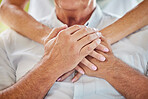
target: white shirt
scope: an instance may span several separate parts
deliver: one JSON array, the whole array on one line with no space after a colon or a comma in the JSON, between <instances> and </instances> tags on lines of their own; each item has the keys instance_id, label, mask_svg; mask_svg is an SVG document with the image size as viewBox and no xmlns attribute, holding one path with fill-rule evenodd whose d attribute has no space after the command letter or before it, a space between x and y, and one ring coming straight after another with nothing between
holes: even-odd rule
<instances>
[{"instance_id":1,"label":"white shirt","mask_svg":"<svg viewBox=\"0 0 148 99\"><path fill-rule=\"evenodd\" d=\"M13 30L7 30L1 34L0 37L0 89L2 89L12 85L12 84L16 82L30 70L39 62L42 57L44 52L44 48L42 45L35 42L34 41L22 36ZM74 75L69 76L65 81L61 82L56 82L50 90L45 98L46 99L124 99L124 97L119 93L105 80L100 78L90 77L83 75L80 79L80 80L75 83L72 83L71 80ZM148 57L148 45L145 43L148 42L148 28L146 27L135 33L133 34L124 39L121 40L113 45L112 46L113 51L115 55L116 56L122 60L130 66L138 70L145 75L147 74L148 66L147 67L148 58L146 57L146 53ZM97 7L91 17L86 23L90 27L101 29L105 27L114 22L114 21L118 19L114 17L109 15L102 12L98 6ZM58 27L63 25L63 23L58 20L55 13L55 9L51 15L44 18L41 22L48 26L53 27Z\"/></svg>"},{"instance_id":2,"label":"white shirt","mask_svg":"<svg viewBox=\"0 0 148 99\"><path fill-rule=\"evenodd\" d=\"M127 12L133 8L138 4L137 0L97 0L97 2L101 7L103 11L111 14L116 15L120 17L124 15ZM30 0L29 13L32 16L36 19L39 20L44 17L50 14L51 14L51 12L54 7L54 0Z\"/></svg>"}]
</instances>

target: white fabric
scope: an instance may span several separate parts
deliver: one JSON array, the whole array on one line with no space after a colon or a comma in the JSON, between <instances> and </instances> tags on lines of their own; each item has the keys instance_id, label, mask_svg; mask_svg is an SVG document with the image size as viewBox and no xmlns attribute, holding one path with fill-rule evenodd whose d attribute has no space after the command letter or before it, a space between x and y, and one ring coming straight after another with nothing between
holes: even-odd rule
<instances>
[{"instance_id":1,"label":"white fabric","mask_svg":"<svg viewBox=\"0 0 148 99\"><path fill-rule=\"evenodd\" d=\"M30 0L30 2L29 11L28 11L31 16L38 20L50 14L54 6L54 2L53 4L54 0Z\"/></svg>"},{"instance_id":2,"label":"white fabric","mask_svg":"<svg viewBox=\"0 0 148 99\"><path fill-rule=\"evenodd\" d=\"M138 0L97 0L97 2L105 12L116 15L120 17L124 15L127 12L133 8L138 4L137 1ZM30 3L29 12L35 19L39 20L44 17L50 14L54 6L54 0L30 0Z\"/></svg>"},{"instance_id":3,"label":"white fabric","mask_svg":"<svg viewBox=\"0 0 148 99\"><path fill-rule=\"evenodd\" d=\"M120 17L121 17L136 6L138 5L138 4L137 0L111 0L103 9L104 12L116 15Z\"/></svg>"},{"instance_id":4,"label":"white fabric","mask_svg":"<svg viewBox=\"0 0 148 99\"><path fill-rule=\"evenodd\" d=\"M44 51L44 47L41 45L29 39L22 36L16 32L12 30L7 30L0 35L0 89L6 88L16 82L23 76L32 68L36 65L43 55ZM89 77L85 75L80 78L80 80L75 83L70 82L73 76L72 74L69 78L68 78L63 82L56 82L48 93L45 99L124 99L124 97L113 88L108 82L101 78ZM128 64L132 67L138 70L142 73L146 75L147 69L147 64L148 60L146 57L146 53L148 56L148 44L147 46L148 38L147 40L148 32L148 28L146 27L145 27L138 32L133 34L122 40L116 43L112 46L113 51L116 56ZM114 22L114 21L118 19L114 17L104 13L103 14L98 6L95 11L93 13L90 19L86 23L90 27L101 29L105 27ZM41 22L48 26L53 27L58 27L63 25L63 23L58 20L56 16L55 11L53 11L51 15L43 19Z\"/></svg>"}]
</instances>

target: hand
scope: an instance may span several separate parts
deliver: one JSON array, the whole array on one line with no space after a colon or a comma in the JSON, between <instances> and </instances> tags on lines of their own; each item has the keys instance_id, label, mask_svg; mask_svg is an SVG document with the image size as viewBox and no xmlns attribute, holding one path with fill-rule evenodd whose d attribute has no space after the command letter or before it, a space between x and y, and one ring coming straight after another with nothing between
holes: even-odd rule
<instances>
[{"instance_id":1,"label":"hand","mask_svg":"<svg viewBox=\"0 0 148 99\"><path fill-rule=\"evenodd\" d=\"M108 47L110 51L108 53L104 53L100 51L97 50L97 52L102 54L102 55L106 57L106 61L102 62L99 61L95 59L90 57L91 56L87 56L87 59L94 63L97 67L98 69L95 71L90 70L90 69L82 64L79 64L80 68L81 66L85 72L86 75L91 76L102 78L104 78L104 80L107 76L108 74L109 76L110 70L114 69L113 68L113 64L116 63L117 59L118 60L113 54L110 46L107 42L107 40L103 37L101 37L101 44Z\"/></svg>"},{"instance_id":2,"label":"hand","mask_svg":"<svg viewBox=\"0 0 148 99\"><path fill-rule=\"evenodd\" d=\"M75 69L77 72L75 76L73 77L72 82L77 82L75 81L79 80L80 77L84 74L84 70L79 66L78 65ZM97 67L95 65L85 58L80 62L92 70L97 70ZM105 57L101 54L97 53L95 50L88 55L93 56L91 57L95 58L101 61L105 61ZM57 81L63 81L64 80L74 72L76 72L74 70L72 71L70 71L66 73L60 77L59 78ZM98 45L96 49L103 52L107 52L110 50L108 48L101 44L99 46ZM100 37L102 37L101 33L97 32L97 35ZM103 60L100 59L103 58ZM93 67L95 68L92 68Z\"/></svg>"},{"instance_id":3,"label":"hand","mask_svg":"<svg viewBox=\"0 0 148 99\"><path fill-rule=\"evenodd\" d=\"M51 42L50 40L48 41L49 38L46 39L45 50L45 56L49 57L50 65L51 65L56 69L58 69L59 73L63 74L75 68L81 60L85 57L91 52L100 44L100 40L97 35L95 30L88 28L87 30L79 26L73 26L64 30L60 31L56 38L52 47L53 47L50 52L49 50L49 46L51 46ZM84 31L84 34L80 33L80 31ZM53 32L56 30L52 31Z\"/></svg>"},{"instance_id":4,"label":"hand","mask_svg":"<svg viewBox=\"0 0 148 99\"><path fill-rule=\"evenodd\" d=\"M105 61L106 58L102 55L103 54L97 53L95 50L93 51L88 55L90 56L97 59L97 60L101 61ZM88 60L85 58L80 62L92 70L95 70L93 71L97 70L97 66L96 66ZM105 46L101 44L99 45L98 45L96 49L105 53L110 51L109 50L106 46ZM102 36L103 35L99 32L97 32L97 34L99 37L100 39Z\"/></svg>"},{"instance_id":5,"label":"hand","mask_svg":"<svg viewBox=\"0 0 148 99\"><path fill-rule=\"evenodd\" d=\"M60 31L67 28L67 25L64 25L64 26L52 29L52 30L48 36L42 39L45 39L43 40L44 42L44 46L48 43L49 46L45 48L48 48L49 52L51 50L54 44L54 42L56 39L56 37Z\"/></svg>"},{"instance_id":6,"label":"hand","mask_svg":"<svg viewBox=\"0 0 148 99\"><path fill-rule=\"evenodd\" d=\"M76 68L72 70L67 72L67 73L64 74L56 80L59 82L62 82L63 81L72 74L75 73L76 70L77 72L74 77L73 76L72 82L74 82L78 81L80 77L85 73L83 72L82 74L82 71L84 71L81 67L77 66Z\"/></svg>"}]
</instances>

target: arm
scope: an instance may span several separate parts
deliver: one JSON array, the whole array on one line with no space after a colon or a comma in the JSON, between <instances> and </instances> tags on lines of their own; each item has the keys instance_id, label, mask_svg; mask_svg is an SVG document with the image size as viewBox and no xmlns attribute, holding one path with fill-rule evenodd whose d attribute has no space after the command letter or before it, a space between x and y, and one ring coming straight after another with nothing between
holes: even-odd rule
<instances>
[{"instance_id":1,"label":"arm","mask_svg":"<svg viewBox=\"0 0 148 99\"><path fill-rule=\"evenodd\" d=\"M56 66L49 57L49 54L45 54L38 64L23 77L17 82L15 84L15 70L11 67L11 63L10 62L8 58L7 60L7 56L5 48L3 44L3 42L0 37L0 60L1 58L0 66L2 69L0 73L2 79L0 82L0 97L3 99L12 99L10 98L17 99L27 99L28 97L32 99L40 99L44 98L44 97L48 91L52 86L57 79L61 74L62 73L62 69L57 70L59 69ZM52 38L56 35L57 35L58 31L59 31L65 28L66 27L62 27L58 28L54 31L53 31L52 35L49 35L48 38L49 40L46 40L46 44L47 43L45 47L46 50L45 51L46 53L50 52L53 45L52 41L53 39L50 41L48 41ZM13 69L14 71L12 71ZM12 75L13 73L14 75ZM13 77L13 81L12 79ZM10 86L11 85L13 86Z\"/></svg>"},{"instance_id":2,"label":"arm","mask_svg":"<svg viewBox=\"0 0 148 99\"><path fill-rule=\"evenodd\" d=\"M16 83L10 87L5 89L1 91L0 92L0 97L3 99L12 99L10 98L17 99L27 99L28 97L32 99L41 99L45 96L48 91L52 86L56 80L60 75L60 73L56 71L58 70L56 69L57 68L53 69L54 65L53 64L49 64L50 60L46 57L48 56L44 56L42 59L34 69L30 71L27 75L22 78Z\"/></svg>"},{"instance_id":3,"label":"arm","mask_svg":"<svg viewBox=\"0 0 148 99\"><path fill-rule=\"evenodd\" d=\"M116 61L113 65L114 68L118 68L119 69L115 69L114 73L113 71L113 70L109 72L113 72L113 73L110 73L109 76L106 76L106 80L118 91L124 96L127 98L125 99L147 99L148 97L148 77L147 77L130 67L126 64L120 60L118 59L116 59Z\"/></svg>"},{"instance_id":4,"label":"arm","mask_svg":"<svg viewBox=\"0 0 148 99\"><path fill-rule=\"evenodd\" d=\"M40 62L31 70L23 77L16 83L10 87L0 91L0 97L3 99L7 99L11 98L16 99L25 99L29 98L34 99L38 98L39 99L44 97L48 91L52 86L57 79L59 77L63 74L74 69L80 61L96 48L100 43L100 39L98 38L96 33L91 29L90 28L91 32L87 32L86 34L82 35L81 36L81 32L83 29L82 30L80 26L73 26L69 28L63 27L57 28L52 31L51 34L58 34L55 38L51 39L50 40L51 37L49 36L46 38L45 43L45 50L44 55ZM64 46L66 42L66 46L63 47L63 44ZM70 52L70 54L68 53L66 52ZM73 34L73 35L70 34L74 33ZM81 37L81 41L80 39Z\"/></svg>"},{"instance_id":5,"label":"arm","mask_svg":"<svg viewBox=\"0 0 148 99\"><path fill-rule=\"evenodd\" d=\"M3 0L2 3L1 7L0 8L0 16L1 20L13 29L19 33L29 38L33 39L33 40L43 44L45 42L43 42L44 37L45 37L49 34L51 29L50 29L46 26L42 24L37 21L26 12L23 9L25 5L29 0Z\"/></svg>"},{"instance_id":6,"label":"arm","mask_svg":"<svg viewBox=\"0 0 148 99\"><path fill-rule=\"evenodd\" d=\"M105 79L107 81L119 92L127 99L147 99L148 95L148 77L145 76L129 66L114 56L110 48L110 52L102 54L105 56L106 56L107 60L104 62L99 62L98 60L94 59L90 58L92 57L87 57L90 61L94 63L98 68L98 70L97 71L93 71L89 70L85 65L84 67L81 63L81 68L82 66L84 70L87 75L96 77ZM106 43L103 44L109 47L109 45ZM97 52L101 53L100 51Z\"/></svg>"},{"instance_id":7,"label":"arm","mask_svg":"<svg viewBox=\"0 0 148 99\"><path fill-rule=\"evenodd\" d=\"M0 9L1 14L0 15L1 19L9 26L20 33L21 34L33 40L43 44L43 39L49 33L50 29L44 25L38 22L29 15L23 10L23 6L20 5L25 5L25 2L29 0L3 0L3 2ZM122 18L113 24L107 27L102 30L101 31L105 37L109 40L111 44L121 39L135 31L148 24L148 9L147 4L148 6L148 2L147 0L143 0L145 1L140 4L134 9L128 13ZM22 2L18 4L17 2ZM9 11L9 15L8 13ZM24 21L25 20L27 21Z\"/></svg>"},{"instance_id":8,"label":"arm","mask_svg":"<svg viewBox=\"0 0 148 99\"><path fill-rule=\"evenodd\" d=\"M139 4L136 8L127 13L127 14L117 21L111 25L101 30L100 33L101 31L103 35L108 39L109 43L112 43L110 44L114 43L130 34L143 27L146 25L148 25L148 0L144 0L143 2Z\"/></svg>"}]
</instances>

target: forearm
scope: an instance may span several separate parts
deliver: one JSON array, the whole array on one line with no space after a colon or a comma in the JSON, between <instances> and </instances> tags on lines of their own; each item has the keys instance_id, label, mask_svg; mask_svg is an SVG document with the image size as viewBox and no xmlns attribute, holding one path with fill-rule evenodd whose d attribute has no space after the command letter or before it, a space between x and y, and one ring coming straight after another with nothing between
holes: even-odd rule
<instances>
[{"instance_id":1,"label":"forearm","mask_svg":"<svg viewBox=\"0 0 148 99\"><path fill-rule=\"evenodd\" d=\"M113 64L113 68L110 70L105 78L114 88L124 96L127 98L125 99L147 99L148 97L148 78L145 76L141 74L140 73L123 62L121 60L117 59L117 61Z\"/></svg>"},{"instance_id":2,"label":"forearm","mask_svg":"<svg viewBox=\"0 0 148 99\"><path fill-rule=\"evenodd\" d=\"M130 67L126 64L120 60L116 58L114 61L113 59L111 63L108 63L108 67L107 68L102 67L103 65L103 63L101 63L97 60L90 57L88 57L91 62L95 64L95 65L99 67L100 66L100 68L98 68L98 70L99 72L94 75L99 78L100 78L100 77L104 79L110 83L113 87L127 99L147 99L148 95L148 78L141 74L137 71L134 69ZM105 69L102 69L103 68Z\"/></svg>"},{"instance_id":3,"label":"forearm","mask_svg":"<svg viewBox=\"0 0 148 99\"><path fill-rule=\"evenodd\" d=\"M45 37L49 34L51 29L46 26L42 24L37 21L27 13L23 10L24 9L13 4L5 3L3 3L0 9L0 14L1 20L13 29L23 35L31 39L33 39L33 40L43 44L44 38Z\"/></svg>"},{"instance_id":4,"label":"forearm","mask_svg":"<svg viewBox=\"0 0 148 99\"><path fill-rule=\"evenodd\" d=\"M36 65L36 67L30 71L15 84L10 87L5 89L2 91L0 91L0 97L3 99L28 99L26 98L33 99L43 99L43 96L44 98L46 94L52 86L56 80L60 75L59 71L56 71L55 67L53 65L51 66L49 62L46 61L50 61L45 57Z\"/></svg>"},{"instance_id":5,"label":"forearm","mask_svg":"<svg viewBox=\"0 0 148 99\"><path fill-rule=\"evenodd\" d=\"M148 9L147 4L148 6L148 0L145 0L134 9L129 12L124 16L120 19L111 25L101 30L102 34L106 37L111 44L114 43L130 34L143 27L148 24Z\"/></svg>"}]
</instances>

